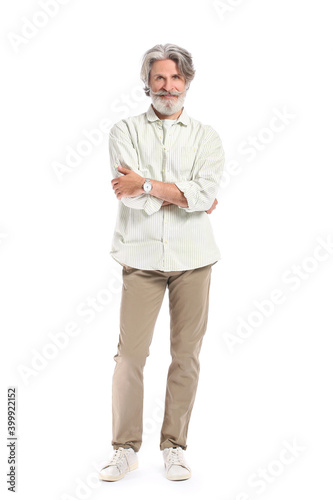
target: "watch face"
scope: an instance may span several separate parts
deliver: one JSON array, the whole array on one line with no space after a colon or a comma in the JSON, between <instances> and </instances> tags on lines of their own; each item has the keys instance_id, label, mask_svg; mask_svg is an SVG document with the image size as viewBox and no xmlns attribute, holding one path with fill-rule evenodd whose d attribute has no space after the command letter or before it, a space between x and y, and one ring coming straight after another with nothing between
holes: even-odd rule
<instances>
[{"instance_id":1,"label":"watch face","mask_svg":"<svg viewBox=\"0 0 333 500\"><path fill-rule=\"evenodd\" d=\"M145 192L149 192L151 189L151 185L150 183L146 181L143 186L145 191Z\"/></svg>"}]
</instances>

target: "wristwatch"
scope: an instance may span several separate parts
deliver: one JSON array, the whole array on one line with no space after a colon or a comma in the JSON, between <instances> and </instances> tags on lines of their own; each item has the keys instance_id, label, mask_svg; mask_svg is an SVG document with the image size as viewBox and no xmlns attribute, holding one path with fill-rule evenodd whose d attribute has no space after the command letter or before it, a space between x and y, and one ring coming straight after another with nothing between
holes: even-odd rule
<instances>
[{"instance_id":1,"label":"wristwatch","mask_svg":"<svg viewBox=\"0 0 333 500\"><path fill-rule=\"evenodd\" d=\"M149 193L151 191L152 187L151 180L148 178L146 178L144 184L142 186L145 192L145 193Z\"/></svg>"}]
</instances>

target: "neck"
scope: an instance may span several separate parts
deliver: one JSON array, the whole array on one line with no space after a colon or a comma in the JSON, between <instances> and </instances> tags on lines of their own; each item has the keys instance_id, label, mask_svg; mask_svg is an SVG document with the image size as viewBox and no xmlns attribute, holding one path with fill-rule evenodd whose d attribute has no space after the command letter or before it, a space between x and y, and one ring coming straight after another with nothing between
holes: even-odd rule
<instances>
[{"instance_id":1,"label":"neck","mask_svg":"<svg viewBox=\"0 0 333 500\"><path fill-rule=\"evenodd\" d=\"M152 106L153 108L155 113L161 120L166 119L176 119L182 114L183 108L179 111L171 115L165 115L159 112L155 109L153 105Z\"/></svg>"}]
</instances>

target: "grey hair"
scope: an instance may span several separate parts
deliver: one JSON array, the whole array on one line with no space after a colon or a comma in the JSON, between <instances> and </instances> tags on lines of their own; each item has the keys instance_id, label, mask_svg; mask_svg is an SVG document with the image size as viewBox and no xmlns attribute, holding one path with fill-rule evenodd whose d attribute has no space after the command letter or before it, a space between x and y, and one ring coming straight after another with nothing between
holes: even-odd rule
<instances>
[{"instance_id":1,"label":"grey hair","mask_svg":"<svg viewBox=\"0 0 333 500\"><path fill-rule=\"evenodd\" d=\"M187 89L188 89L192 80L194 79L195 73L191 54L185 49L173 44L168 43L164 45L159 44L146 51L142 59L142 64L140 76L145 85L144 91L147 96L150 96L150 90L149 83L151 68L155 61L169 59L173 60L177 65L181 74L185 79Z\"/></svg>"}]
</instances>

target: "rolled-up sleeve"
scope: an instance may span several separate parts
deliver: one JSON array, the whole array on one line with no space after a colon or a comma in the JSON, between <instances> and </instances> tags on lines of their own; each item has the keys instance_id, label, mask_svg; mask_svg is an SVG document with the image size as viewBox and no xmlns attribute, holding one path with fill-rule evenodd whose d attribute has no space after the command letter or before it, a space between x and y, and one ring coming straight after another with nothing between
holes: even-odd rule
<instances>
[{"instance_id":1,"label":"rolled-up sleeve","mask_svg":"<svg viewBox=\"0 0 333 500\"><path fill-rule=\"evenodd\" d=\"M188 212L201 211L207 211L212 205L217 194L222 176L224 165L225 157L221 139L215 130L210 126L206 126L206 132L204 140L193 168L193 179L176 182L174 183L184 194L187 200L188 207L178 207Z\"/></svg>"},{"instance_id":2,"label":"rolled-up sleeve","mask_svg":"<svg viewBox=\"0 0 333 500\"><path fill-rule=\"evenodd\" d=\"M122 174L118 170L118 164L133 171L140 175L138 156L136 151L133 145L125 123L121 121L114 125L111 129L109 135L109 152L112 178L120 177ZM144 193L135 197L123 197L120 201L127 207L135 209L144 210L149 215L151 215L159 210L163 204L163 200L154 197Z\"/></svg>"}]
</instances>

